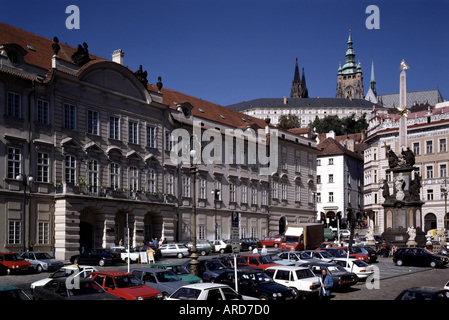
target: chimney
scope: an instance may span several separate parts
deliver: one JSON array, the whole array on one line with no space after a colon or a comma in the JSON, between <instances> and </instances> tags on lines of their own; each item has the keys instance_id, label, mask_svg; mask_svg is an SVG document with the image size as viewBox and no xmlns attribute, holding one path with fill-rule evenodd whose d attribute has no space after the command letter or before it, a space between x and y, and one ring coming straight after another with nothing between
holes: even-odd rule
<instances>
[{"instance_id":1,"label":"chimney","mask_svg":"<svg viewBox=\"0 0 449 320\"><path fill-rule=\"evenodd\" d=\"M286 105L287 103L287 99L285 95L283 97L283 104Z\"/></svg>"},{"instance_id":2,"label":"chimney","mask_svg":"<svg viewBox=\"0 0 449 320\"><path fill-rule=\"evenodd\" d=\"M124 59L123 60L124 54L124 52L120 49L116 50L115 50L112 55L112 61L117 63L123 65Z\"/></svg>"}]
</instances>

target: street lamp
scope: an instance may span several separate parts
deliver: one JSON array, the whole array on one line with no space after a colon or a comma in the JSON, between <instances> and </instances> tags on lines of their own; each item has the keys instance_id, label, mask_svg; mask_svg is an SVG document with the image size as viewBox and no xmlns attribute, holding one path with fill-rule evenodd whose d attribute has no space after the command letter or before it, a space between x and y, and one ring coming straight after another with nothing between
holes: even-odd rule
<instances>
[{"instance_id":1,"label":"street lamp","mask_svg":"<svg viewBox=\"0 0 449 320\"><path fill-rule=\"evenodd\" d=\"M444 231L445 231L443 235L445 238L445 234L448 227L448 223L447 218L448 220L447 213L447 201L448 191L447 182L447 178L444 179L444 184L442 184L440 188L441 192L441 193L444 197L445 203L444 220L445 222Z\"/></svg>"},{"instance_id":2,"label":"street lamp","mask_svg":"<svg viewBox=\"0 0 449 320\"><path fill-rule=\"evenodd\" d=\"M196 222L197 218L196 205L196 177L198 170L198 168L196 164L195 159L197 155L197 150L193 149L190 152L191 162L190 171L193 177L192 184L192 211L193 215L192 228L192 242L190 268L190 273L193 275L198 276L198 258L196 242L197 235L196 234Z\"/></svg>"},{"instance_id":3,"label":"street lamp","mask_svg":"<svg viewBox=\"0 0 449 320\"><path fill-rule=\"evenodd\" d=\"M24 252L26 251L25 230L26 218L26 212L27 196L26 192L27 188L34 180L33 176L28 176L24 174L20 174L16 176L16 180L20 182L22 182L23 188L23 204L22 225L22 233L23 233L22 237L23 241L23 248Z\"/></svg>"}]
</instances>

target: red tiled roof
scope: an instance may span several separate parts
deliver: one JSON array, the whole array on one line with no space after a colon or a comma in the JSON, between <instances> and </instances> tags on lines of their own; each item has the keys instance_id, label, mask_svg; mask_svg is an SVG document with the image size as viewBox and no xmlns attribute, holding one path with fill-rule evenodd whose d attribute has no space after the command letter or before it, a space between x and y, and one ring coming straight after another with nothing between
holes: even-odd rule
<instances>
[{"instance_id":1,"label":"red tiled roof","mask_svg":"<svg viewBox=\"0 0 449 320\"><path fill-rule=\"evenodd\" d=\"M336 155L347 155L357 159L363 161L363 157L362 154L351 151L342 145L336 140L332 138L328 138L318 144L317 148L321 151L321 155L325 156Z\"/></svg>"}]
</instances>

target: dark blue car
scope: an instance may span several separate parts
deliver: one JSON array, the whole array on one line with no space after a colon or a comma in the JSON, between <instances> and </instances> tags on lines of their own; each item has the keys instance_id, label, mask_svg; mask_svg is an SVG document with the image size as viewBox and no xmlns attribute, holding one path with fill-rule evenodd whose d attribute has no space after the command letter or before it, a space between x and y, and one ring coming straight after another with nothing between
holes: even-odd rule
<instances>
[{"instance_id":1,"label":"dark blue car","mask_svg":"<svg viewBox=\"0 0 449 320\"><path fill-rule=\"evenodd\" d=\"M209 260L198 260L198 276L203 279L204 282L214 282L215 278L225 271L229 270L224 264L217 259L211 259ZM183 265L185 267L190 271L190 261L186 261Z\"/></svg>"}]
</instances>

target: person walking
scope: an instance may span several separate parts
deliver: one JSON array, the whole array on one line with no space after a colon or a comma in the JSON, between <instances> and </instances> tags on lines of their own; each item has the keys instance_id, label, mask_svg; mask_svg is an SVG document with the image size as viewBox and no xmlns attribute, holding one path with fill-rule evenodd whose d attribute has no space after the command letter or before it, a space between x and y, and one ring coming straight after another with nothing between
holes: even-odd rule
<instances>
[{"instance_id":1,"label":"person walking","mask_svg":"<svg viewBox=\"0 0 449 320\"><path fill-rule=\"evenodd\" d=\"M327 271L326 267L321 269L321 274L320 281L321 285L319 290L319 294L320 300L329 300L332 287L333 287L333 282L332 278L328 275L327 276Z\"/></svg>"}]
</instances>

